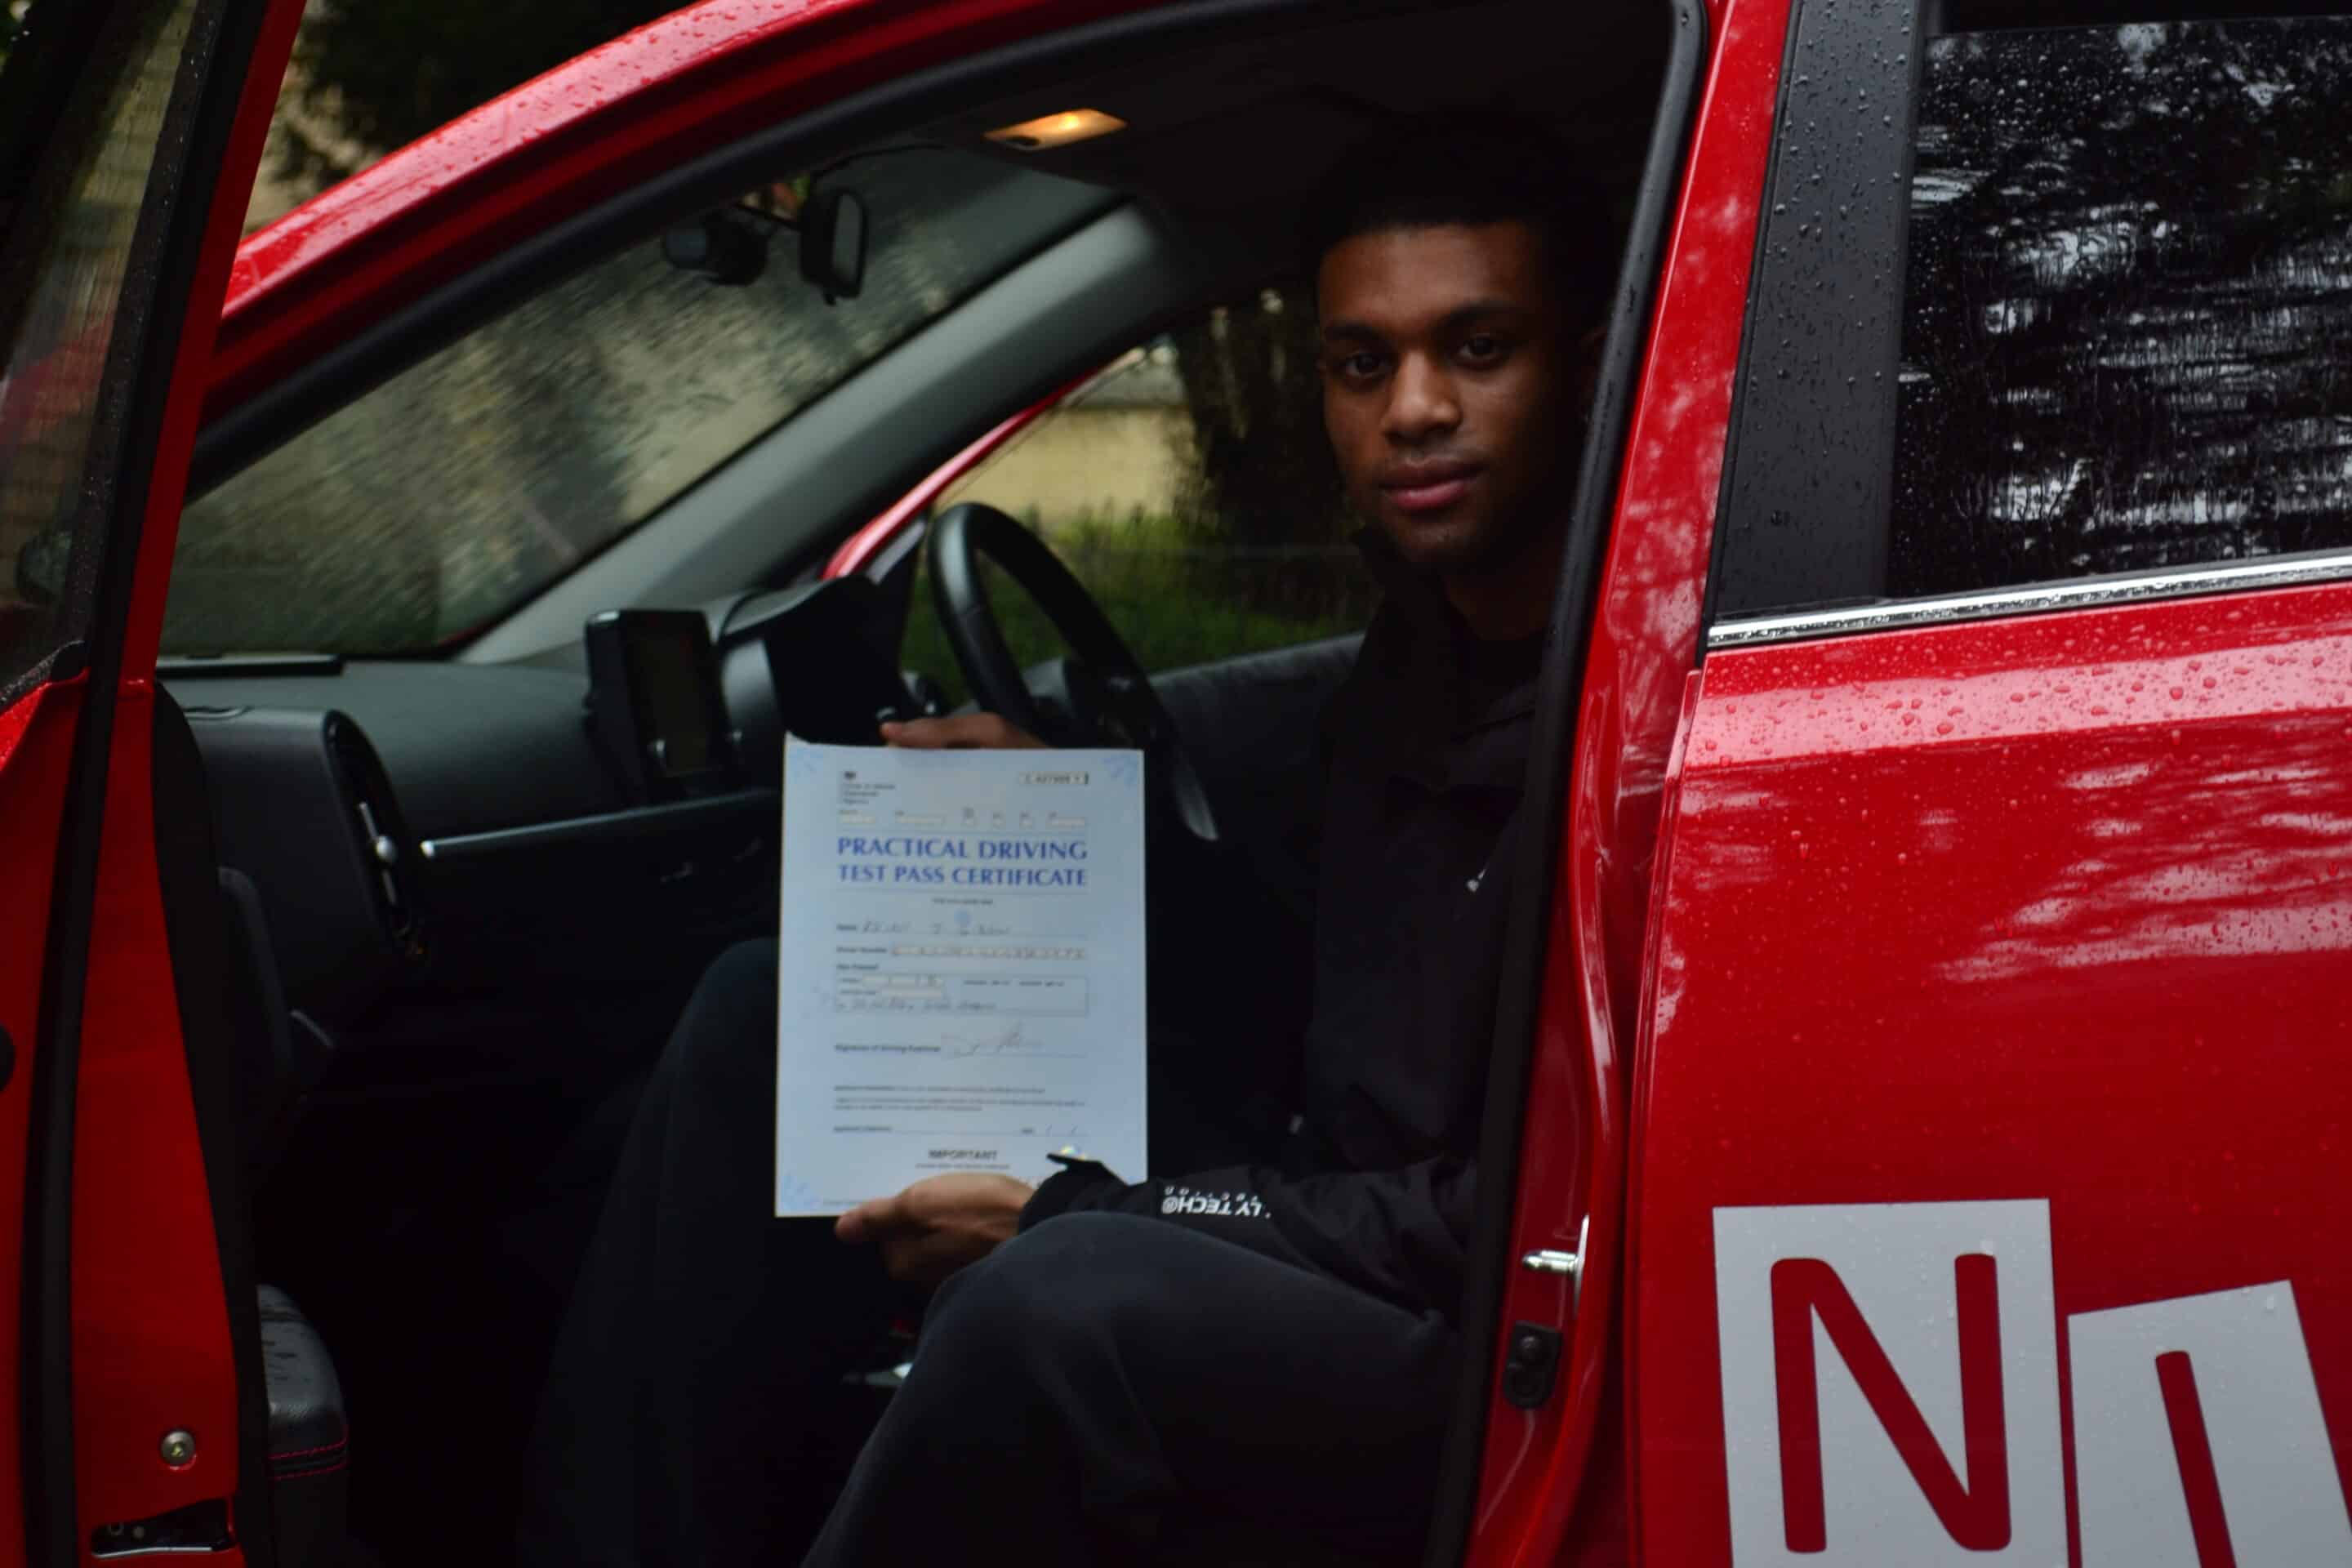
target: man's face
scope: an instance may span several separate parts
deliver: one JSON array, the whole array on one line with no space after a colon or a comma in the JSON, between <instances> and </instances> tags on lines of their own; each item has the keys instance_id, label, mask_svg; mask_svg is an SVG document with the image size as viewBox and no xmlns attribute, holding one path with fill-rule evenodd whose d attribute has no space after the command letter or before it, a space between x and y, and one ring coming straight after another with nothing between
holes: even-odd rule
<instances>
[{"instance_id":1,"label":"man's face","mask_svg":"<svg viewBox=\"0 0 2352 1568\"><path fill-rule=\"evenodd\" d=\"M1556 524L1566 502L1556 483L1574 442L1570 400L1576 379L1564 312L1547 279L1540 238L1526 224L1515 223L1381 230L1342 241L1325 255L1318 276L1326 425L1352 505L1388 534L1410 563L1439 574L1487 570L1508 563L1538 531Z\"/></svg>"}]
</instances>

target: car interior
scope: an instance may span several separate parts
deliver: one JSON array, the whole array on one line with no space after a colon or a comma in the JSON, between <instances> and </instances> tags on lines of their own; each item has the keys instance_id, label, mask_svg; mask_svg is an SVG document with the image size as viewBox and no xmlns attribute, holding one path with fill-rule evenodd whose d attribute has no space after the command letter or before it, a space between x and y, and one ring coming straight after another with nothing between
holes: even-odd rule
<instances>
[{"instance_id":1,"label":"car interior","mask_svg":"<svg viewBox=\"0 0 2352 1568\"><path fill-rule=\"evenodd\" d=\"M1320 705L1347 670L1354 638L1328 632L1171 669L1083 634L1085 590L1016 559L1034 538L999 510L916 517L846 577L822 574L840 544L990 426L1223 304L1257 300L1301 274L1296 212L1332 158L1390 117L1441 108L1508 108L1544 117L1607 198L1591 243L1621 252L1671 47L1668 8L1519 0L1223 7L1167 45L1117 44L947 73L883 121L764 127L694 174L616 186L587 247L426 297L394 340L373 336L206 414L167 627L155 798L190 1046L234 1065L212 1089L234 1133L214 1163L232 1292L258 1304L238 1329L256 1366L265 1345L281 1562L499 1562L509 1549L517 1479L548 1351L642 1082L709 960L777 922L779 772L784 736L870 743L878 718L940 710L959 680L986 707L1028 702L1050 740L1144 745L1166 787L1152 828L1150 968L1163 1005L1304 1012L1306 881L1296 826ZM824 374L731 428L724 451L650 479L624 453L621 521L506 574L482 601L428 611L421 639L341 623L353 597L310 570L373 535L362 489L315 487L291 574L207 573L206 544L271 484L272 463L345 416L341 446L382 435L395 462L470 478L482 455L403 440L402 375L490 331L560 333L565 289L617 258L742 310L774 298L851 337L918 232L893 148L952 154L947 189L1027 204L1000 243L932 293L945 307L884 323ZM714 191L759 191L809 169L859 197L866 295L812 304L824 265L771 259L758 286L728 281L725 246L795 243ZM908 625L928 594L985 611L973 551L1010 572L1068 635L1072 657L1010 662L950 630L962 670L909 667ZM1115 134L1026 147L989 133L1085 108L1118 117ZM652 295L629 304L665 374L705 350L698 337L670 341ZM882 1377L844 1396L844 1465L888 1388ZM699 422L725 426L730 406L684 366ZM490 378L480 395L524 409L545 389ZM1204 909L1251 910L1248 942Z\"/></svg>"}]
</instances>

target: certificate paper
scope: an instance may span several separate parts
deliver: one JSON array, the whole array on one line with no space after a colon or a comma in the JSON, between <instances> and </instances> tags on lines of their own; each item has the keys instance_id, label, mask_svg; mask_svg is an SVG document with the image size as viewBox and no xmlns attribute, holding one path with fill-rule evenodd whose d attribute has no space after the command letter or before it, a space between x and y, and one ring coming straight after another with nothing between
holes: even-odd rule
<instances>
[{"instance_id":1,"label":"certificate paper","mask_svg":"<svg viewBox=\"0 0 2352 1568\"><path fill-rule=\"evenodd\" d=\"M1048 1153L1073 1145L1124 1173L1145 1170L1145 1032L1142 756L1134 751L931 751L813 745L791 740L786 755L779 1002L775 1214L827 1216L944 1171L995 1171L1035 1184L1053 1172Z\"/></svg>"}]
</instances>

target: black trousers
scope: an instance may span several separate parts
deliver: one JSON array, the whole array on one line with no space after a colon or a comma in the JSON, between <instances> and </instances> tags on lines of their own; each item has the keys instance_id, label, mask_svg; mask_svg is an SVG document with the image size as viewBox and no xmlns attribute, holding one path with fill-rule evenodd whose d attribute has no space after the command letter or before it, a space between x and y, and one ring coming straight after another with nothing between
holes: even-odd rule
<instances>
[{"instance_id":1,"label":"black trousers","mask_svg":"<svg viewBox=\"0 0 2352 1568\"><path fill-rule=\"evenodd\" d=\"M1014 1560L1041 1564L1413 1560L1420 1547L1459 1351L1452 1330L1301 1268L1147 1217L1076 1214L1046 1222L950 1280L929 1307L913 1370L871 1437L808 1561L848 1565ZM856 1418L844 1374L878 1361L882 1327L910 1297L883 1277L870 1254L838 1245L826 1223L772 1218L775 947L768 942L732 949L707 974L646 1090L556 1348L530 1461L520 1540L524 1563L597 1565L791 1562L824 1520L841 1424Z\"/></svg>"}]
</instances>

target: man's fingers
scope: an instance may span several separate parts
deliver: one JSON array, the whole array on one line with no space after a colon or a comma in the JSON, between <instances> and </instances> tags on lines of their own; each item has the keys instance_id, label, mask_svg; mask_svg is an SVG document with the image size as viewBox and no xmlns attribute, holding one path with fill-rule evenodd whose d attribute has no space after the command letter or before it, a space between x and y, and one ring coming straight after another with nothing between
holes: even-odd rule
<instances>
[{"instance_id":1,"label":"man's fingers","mask_svg":"<svg viewBox=\"0 0 2352 1568\"><path fill-rule=\"evenodd\" d=\"M1003 720L994 714L976 713L885 723L880 731L887 744L912 749L935 749L989 746Z\"/></svg>"},{"instance_id":2,"label":"man's fingers","mask_svg":"<svg viewBox=\"0 0 2352 1568\"><path fill-rule=\"evenodd\" d=\"M950 1173L919 1181L898 1194L857 1205L836 1221L836 1236L845 1245L874 1245L891 1277L918 1284L934 1284L988 1254L1016 1232L1019 1214L1034 1189L1012 1177L978 1173Z\"/></svg>"},{"instance_id":3,"label":"man's fingers","mask_svg":"<svg viewBox=\"0 0 2352 1568\"><path fill-rule=\"evenodd\" d=\"M980 712L884 723L879 731L887 744L912 749L1041 749L1045 743L995 713Z\"/></svg>"},{"instance_id":4,"label":"man's fingers","mask_svg":"<svg viewBox=\"0 0 2352 1568\"><path fill-rule=\"evenodd\" d=\"M895 1196L869 1200L845 1213L836 1222L836 1237L843 1242L851 1245L865 1245L895 1226L897 1213L900 1205L899 1197Z\"/></svg>"},{"instance_id":5,"label":"man's fingers","mask_svg":"<svg viewBox=\"0 0 2352 1568\"><path fill-rule=\"evenodd\" d=\"M955 744L973 716L954 716L886 722L880 726L880 734L886 744L910 749L940 749Z\"/></svg>"}]
</instances>

